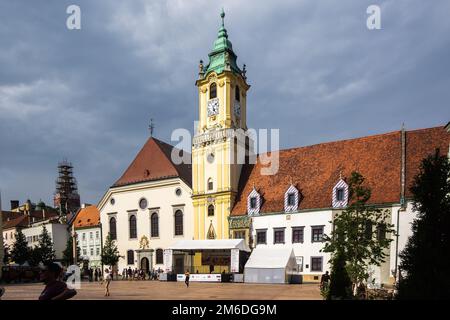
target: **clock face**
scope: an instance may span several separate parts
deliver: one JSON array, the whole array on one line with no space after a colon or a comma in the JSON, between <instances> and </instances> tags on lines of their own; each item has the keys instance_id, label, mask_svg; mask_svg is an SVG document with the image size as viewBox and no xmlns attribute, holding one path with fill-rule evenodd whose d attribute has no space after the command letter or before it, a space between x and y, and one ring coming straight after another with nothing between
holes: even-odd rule
<instances>
[{"instance_id":1,"label":"clock face","mask_svg":"<svg viewBox=\"0 0 450 320\"><path fill-rule=\"evenodd\" d=\"M207 110L208 116L212 116L218 114L219 112L219 99L217 98L215 98L208 101L208 103Z\"/></svg>"},{"instance_id":2,"label":"clock face","mask_svg":"<svg viewBox=\"0 0 450 320\"><path fill-rule=\"evenodd\" d=\"M241 107L239 101L236 100L234 106L234 112L237 117L240 117L241 115Z\"/></svg>"}]
</instances>

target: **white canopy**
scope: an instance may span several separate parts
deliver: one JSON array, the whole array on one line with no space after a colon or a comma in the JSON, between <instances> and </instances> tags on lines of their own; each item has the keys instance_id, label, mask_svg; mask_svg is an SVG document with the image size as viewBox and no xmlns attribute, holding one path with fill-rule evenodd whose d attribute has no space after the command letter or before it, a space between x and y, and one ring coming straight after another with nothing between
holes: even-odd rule
<instances>
[{"instance_id":1,"label":"white canopy","mask_svg":"<svg viewBox=\"0 0 450 320\"><path fill-rule=\"evenodd\" d=\"M238 249L242 251L250 251L244 239L223 239L219 240L181 240L177 241L174 245L168 248L174 250L210 250L233 249Z\"/></svg>"},{"instance_id":2,"label":"white canopy","mask_svg":"<svg viewBox=\"0 0 450 320\"><path fill-rule=\"evenodd\" d=\"M258 247L254 249L245 266L245 268L273 269L290 267L290 266L294 260L295 264L295 256L292 248L285 248L281 247L273 248Z\"/></svg>"}]
</instances>

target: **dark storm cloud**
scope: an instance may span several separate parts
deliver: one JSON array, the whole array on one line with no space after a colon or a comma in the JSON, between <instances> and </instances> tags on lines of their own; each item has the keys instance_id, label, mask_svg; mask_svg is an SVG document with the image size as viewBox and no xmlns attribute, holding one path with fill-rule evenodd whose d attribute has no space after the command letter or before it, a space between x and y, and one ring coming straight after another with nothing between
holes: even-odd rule
<instances>
[{"instance_id":1,"label":"dark storm cloud","mask_svg":"<svg viewBox=\"0 0 450 320\"><path fill-rule=\"evenodd\" d=\"M199 58L205 60L219 29L219 10L224 5L226 12L225 23L240 65L246 62L250 84L248 120L251 128L281 128L281 147L285 148L396 130L405 122L409 129L445 124L450 118L448 103L450 96L449 58L450 50L450 22L446 16L450 9L450 2L443 0L430 2L417 0L367 1L360 0L250 1L165 0L105 1L38 1L4 1L0 3L0 180L4 203L13 198L50 201L54 186L57 162L65 157L74 163L82 201L96 203L109 186L118 178L148 137L148 118L155 117L157 137L169 142L172 129L185 128L191 130L197 115L197 91L194 85ZM376 2L382 7L382 30L370 31L366 28L366 7ZM66 27L66 7L71 4L80 5L82 13L82 30L69 32Z\"/></svg>"}]
</instances>

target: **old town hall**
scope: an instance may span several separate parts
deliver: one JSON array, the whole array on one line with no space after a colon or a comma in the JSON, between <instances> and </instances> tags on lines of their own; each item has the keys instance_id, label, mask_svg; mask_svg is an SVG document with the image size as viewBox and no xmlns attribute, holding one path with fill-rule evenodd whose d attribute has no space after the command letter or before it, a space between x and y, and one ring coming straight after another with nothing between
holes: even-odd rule
<instances>
[{"instance_id":1,"label":"old town hall","mask_svg":"<svg viewBox=\"0 0 450 320\"><path fill-rule=\"evenodd\" d=\"M292 281L317 282L321 274L328 270L329 254L322 252L324 234L331 233L333 217L348 206L348 179L352 171L360 172L373 193L369 203L389 211L389 220L399 236L393 238L384 263L370 271L372 279L377 284L392 283L397 271L399 253L404 247L411 232L411 223L415 217L409 188L423 158L439 149L440 154L449 154L450 135L448 126L409 131L403 128L398 131L348 140L331 142L278 151L279 169L273 174L263 174L262 153L255 155L251 136L247 134L247 119L257 108L247 98L248 85L245 66L240 67L225 26L222 12L222 22L207 63L200 61L199 72L196 84L198 88L198 123L192 143L192 155L151 136L126 170L108 190L98 204L101 219L103 242L108 234L116 241L121 255L117 268L120 274L124 268L160 269L165 274L177 274L181 279L186 268L193 274L192 281L218 281L227 274L234 274L234 281L283 283ZM192 161L177 163L172 155L181 153ZM244 161L238 161L240 153Z\"/></svg>"}]
</instances>

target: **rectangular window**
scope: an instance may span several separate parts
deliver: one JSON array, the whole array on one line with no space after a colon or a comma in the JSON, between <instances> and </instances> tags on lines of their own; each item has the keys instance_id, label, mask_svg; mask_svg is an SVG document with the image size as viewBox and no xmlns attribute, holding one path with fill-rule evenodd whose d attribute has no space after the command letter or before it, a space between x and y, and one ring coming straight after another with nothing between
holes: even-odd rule
<instances>
[{"instance_id":1,"label":"rectangular window","mask_svg":"<svg viewBox=\"0 0 450 320\"><path fill-rule=\"evenodd\" d=\"M293 193L289 193L288 195L287 202L288 206L295 206L295 194Z\"/></svg>"},{"instance_id":2,"label":"rectangular window","mask_svg":"<svg viewBox=\"0 0 450 320\"><path fill-rule=\"evenodd\" d=\"M284 244L285 242L285 232L284 228L280 229L274 229L274 244L280 244L280 243Z\"/></svg>"},{"instance_id":3,"label":"rectangular window","mask_svg":"<svg viewBox=\"0 0 450 320\"><path fill-rule=\"evenodd\" d=\"M93 240L93 232L90 232L89 235L90 240Z\"/></svg>"},{"instance_id":4,"label":"rectangular window","mask_svg":"<svg viewBox=\"0 0 450 320\"><path fill-rule=\"evenodd\" d=\"M245 239L245 231L239 230L241 231L234 231L234 239Z\"/></svg>"},{"instance_id":5,"label":"rectangular window","mask_svg":"<svg viewBox=\"0 0 450 320\"><path fill-rule=\"evenodd\" d=\"M303 256L296 256L295 259L296 257L297 268L299 272L303 272Z\"/></svg>"},{"instance_id":6,"label":"rectangular window","mask_svg":"<svg viewBox=\"0 0 450 320\"><path fill-rule=\"evenodd\" d=\"M372 239L373 225L372 221L366 221L365 230L364 228L365 234L365 238L368 242L369 241Z\"/></svg>"},{"instance_id":7,"label":"rectangular window","mask_svg":"<svg viewBox=\"0 0 450 320\"><path fill-rule=\"evenodd\" d=\"M322 272L322 262L323 258L321 257L312 257L311 260L311 271L314 272Z\"/></svg>"},{"instance_id":8,"label":"rectangular window","mask_svg":"<svg viewBox=\"0 0 450 320\"><path fill-rule=\"evenodd\" d=\"M257 233L257 244L266 244L266 230L257 230L256 235Z\"/></svg>"},{"instance_id":9,"label":"rectangular window","mask_svg":"<svg viewBox=\"0 0 450 320\"><path fill-rule=\"evenodd\" d=\"M312 242L321 242L323 241L323 237L324 227L322 226L314 226L316 227L312 227Z\"/></svg>"},{"instance_id":10,"label":"rectangular window","mask_svg":"<svg viewBox=\"0 0 450 320\"><path fill-rule=\"evenodd\" d=\"M98 241L99 237L99 231L96 231L96 238Z\"/></svg>"},{"instance_id":11,"label":"rectangular window","mask_svg":"<svg viewBox=\"0 0 450 320\"><path fill-rule=\"evenodd\" d=\"M85 249L83 249L83 256L86 256L87 254L87 250Z\"/></svg>"},{"instance_id":12,"label":"rectangular window","mask_svg":"<svg viewBox=\"0 0 450 320\"><path fill-rule=\"evenodd\" d=\"M98 247L96 247L96 255L99 256L100 254L100 248Z\"/></svg>"},{"instance_id":13,"label":"rectangular window","mask_svg":"<svg viewBox=\"0 0 450 320\"><path fill-rule=\"evenodd\" d=\"M303 243L304 241L304 228L302 227L293 227L292 230L292 243Z\"/></svg>"},{"instance_id":14,"label":"rectangular window","mask_svg":"<svg viewBox=\"0 0 450 320\"><path fill-rule=\"evenodd\" d=\"M251 209L255 209L257 204L257 200L256 197L251 197L250 200L250 207Z\"/></svg>"},{"instance_id":15,"label":"rectangular window","mask_svg":"<svg viewBox=\"0 0 450 320\"><path fill-rule=\"evenodd\" d=\"M82 233L82 240L85 241L86 239L86 233Z\"/></svg>"},{"instance_id":16,"label":"rectangular window","mask_svg":"<svg viewBox=\"0 0 450 320\"><path fill-rule=\"evenodd\" d=\"M90 250L90 255L93 256L94 254L94 248L91 247Z\"/></svg>"},{"instance_id":17,"label":"rectangular window","mask_svg":"<svg viewBox=\"0 0 450 320\"><path fill-rule=\"evenodd\" d=\"M339 188L338 190L337 188L336 195L337 201L344 201L344 190L343 188Z\"/></svg>"},{"instance_id":18,"label":"rectangular window","mask_svg":"<svg viewBox=\"0 0 450 320\"><path fill-rule=\"evenodd\" d=\"M384 241L386 238L386 225L384 224L379 224L377 227L377 240L380 241Z\"/></svg>"}]
</instances>

